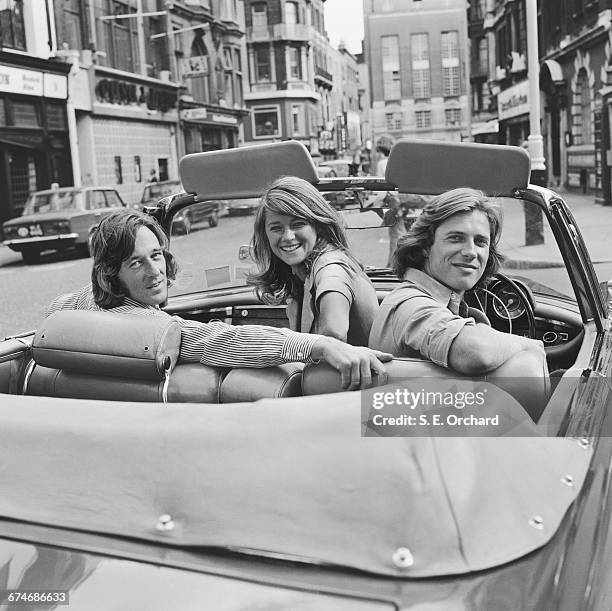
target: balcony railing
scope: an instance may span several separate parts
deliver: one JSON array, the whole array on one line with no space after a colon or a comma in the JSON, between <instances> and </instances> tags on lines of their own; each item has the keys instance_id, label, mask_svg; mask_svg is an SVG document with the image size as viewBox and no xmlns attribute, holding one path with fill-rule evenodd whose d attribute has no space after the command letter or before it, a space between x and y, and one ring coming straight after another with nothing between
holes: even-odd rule
<instances>
[{"instance_id":1,"label":"balcony railing","mask_svg":"<svg viewBox=\"0 0 612 611\"><path fill-rule=\"evenodd\" d=\"M332 74L320 67L315 66L315 78L320 77L328 81L332 82L333 78Z\"/></svg>"},{"instance_id":2,"label":"balcony railing","mask_svg":"<svg viewBox=\"0 0 612 611\"><path fill-rule=\"evenodd\" d=\"M250 42L261 42L273 40L283 40L306 41L310 40L310 26L303 24L275 24L275 25L247 27L247 37Z\"/></svg>"},{"instance_id":3,"label":"balcony railing","mask_svg":"<svg viewBox=\"0 0 612 611\"><path fill-rule=\"evenodd\" d=\"M272 36L272 30L271 26L257 26L253 27L247 27L247 39L251 42L263 41L267 41L271 40Z\"/></svg>"},{"instance_id":4,"label":"balcony railing","mask_svg":"<svg viewBox=\"0 0 612 611\"><path fill-rule=\"evenodd\" d=\"M276 24L273 26L274 36L274 40L291 40L308 41L310 38L310 27L303 24Z\"/></svg>"},{"instance_id":5,"label":"balcony railing","mask_svg":"<svg viewBox=\"0 0 612 611\"><path fill-rule=\"evenodd\" d=\"M260 82L256 83L251 83L251 92L262 92L273 91L277 90L277 84L274 82Z\"/></svg>"}]
</instances>

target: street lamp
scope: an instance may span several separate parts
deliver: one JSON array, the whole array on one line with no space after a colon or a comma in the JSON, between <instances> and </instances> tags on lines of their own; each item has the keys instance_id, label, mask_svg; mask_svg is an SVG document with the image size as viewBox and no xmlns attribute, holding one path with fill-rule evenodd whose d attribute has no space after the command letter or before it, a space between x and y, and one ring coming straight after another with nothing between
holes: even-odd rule
<instances>
[{"instance_id":1,"label":"street lamp","mask_svg":"<svg viewBox=\"0 0 612 611\"><path fill-rule=\"evenodd\" d=\"M543 138L541 134L540 121L539 54L538 44L537 0L526 0L527 53L528 57L529 117L530 132L528 139L528 149L531 160L531 173L530 182L543 187L547 186L547 178L544 154ZM539 207L529 204L524 206L525 216L525 237L526 245L540 244L544 242L542 212Z\"/></svg>"}]
</instances>

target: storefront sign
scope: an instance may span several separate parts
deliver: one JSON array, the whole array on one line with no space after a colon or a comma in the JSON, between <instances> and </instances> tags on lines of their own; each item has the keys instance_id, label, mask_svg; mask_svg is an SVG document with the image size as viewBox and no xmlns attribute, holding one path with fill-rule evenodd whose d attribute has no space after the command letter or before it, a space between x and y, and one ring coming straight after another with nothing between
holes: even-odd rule
<instances>
[{"instance_id":1,"label":"storefront sign","mask_svg":"<svg viewBox=\"0 0 612 611\"><path fill-rule=\"evenodd\" d=\"M212 120L216 122L218 122L230 124L237 124L238 122L236 117L232 116L225 115L219 114L212 114Z\"/></svg>"},{"instance_id":2,"label":"storefront sign","mask_svg":"<svg viewBox=\"0 0 612 611\"><path fill-rule=\"evenodd\" d=\"M175 92L115 79L99 79L95 88L96 99L100 102L104 102L122 105L129 105L146 106L150 110L160 111L164 113L176 106L177 101Z\"/></svg>"},{"instance_id":3,"label":"storefront sign","mask_svg":"<svg viewBox=\"0 0 612 611\"><path fill-rule=\"evenodd\" d=\"M523 81L498 93L498 108L499 120L505 120L520 115L529 113L528 85L528 81Z\"/></svg>"},{"instance_id":4,"label":"storefront sign","mask_svg":"<svg viewBox=\"0 0 612 611\"><path fill-rule=\"evenodd\" d=\"M66 99L68 96L68 88L66 76L47 73L44 73L43 78L43 86L44 96L49 98Z\"/></svg>"},{"instance_id":5,"label":"storefront sign","mask_svg":"<svg viewBox=\"0 0 612 611\"><path fill-rule=\"evenodd\" d=\"M207 108L193 108L191 109L185 109L180 112L180 118L183 120L199 120L207 118Z\"/></svg>"},{"instance_id":6,"label":"storefront sign","mask_svg":"<svg viewBox=\"0 0 612 611\"><path fill-rule=\"evenodd\" d=\"M25 95L63 99L67 99L67 76L61 75L0 65L0 91Z\"/></svg>"},{"instance_id":7,"label":"storefront sign","mask_svg":"<svg viewBox=\"0 0 612 611\"><path fill-rule=\"evenodd\" d=\"M19 69L1 65L0 68L0 91L27 95L42 96L43 92L43 72Z\"/></svg>"},{"instance_id":8,"label":"storefront sign","mask_svg":"<svg viewBox=\"0 0 612 611\"><path fill-rule=\"evenodd\" d=\"M209 71L208 68L208 56L193 56L195 57L183 58L181 62L182 75L186 77L207 75Z\"/></svg>"}]
</instances>

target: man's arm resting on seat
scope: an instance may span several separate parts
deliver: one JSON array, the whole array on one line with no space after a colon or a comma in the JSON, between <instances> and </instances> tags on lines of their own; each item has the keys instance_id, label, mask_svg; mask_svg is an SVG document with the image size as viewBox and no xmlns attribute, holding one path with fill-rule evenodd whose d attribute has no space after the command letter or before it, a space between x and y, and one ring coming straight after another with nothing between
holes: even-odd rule
<instances>
[{"instance_id":1,"label":"man's arm resting on seat","mask_svg":"<svg viewBox=\"0 0 612 611\"><path fill-rule=\"evenodd\" d=\"M464 326L451 344L448 359L449 366L458 372L469 375L480 375L496 369L520 352L527 351L545 361L545 354L542 342L501 332L481 323L474 325Z\"/></svg>"}]
</instances>

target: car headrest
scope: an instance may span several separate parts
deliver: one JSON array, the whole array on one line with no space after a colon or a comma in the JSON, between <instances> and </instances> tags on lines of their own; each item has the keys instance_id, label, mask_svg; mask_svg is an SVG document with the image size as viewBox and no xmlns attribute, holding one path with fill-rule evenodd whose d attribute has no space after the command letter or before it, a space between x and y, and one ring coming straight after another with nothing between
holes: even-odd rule
<instances>
[{"instance_id":1,"label":"car headrest","mask_svg":"<svg viewBox=\"0 0 612 611\"><path fill-rule=\"evenodd\" d=\"M181 337L181 328L178 321L168 316L125 314L117 314L99 311L78 311L66 310L54 313L46 319L34 337L32 350L34 362L45 367L70 370L100 376L129 377L152 380L160 380L173 368L178 359Z\"/></svg>"}]
</instances>

